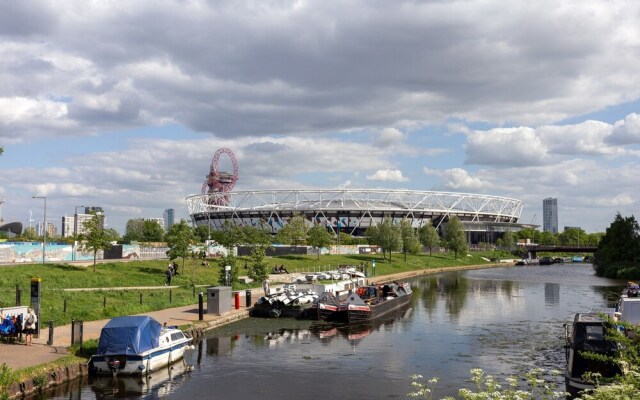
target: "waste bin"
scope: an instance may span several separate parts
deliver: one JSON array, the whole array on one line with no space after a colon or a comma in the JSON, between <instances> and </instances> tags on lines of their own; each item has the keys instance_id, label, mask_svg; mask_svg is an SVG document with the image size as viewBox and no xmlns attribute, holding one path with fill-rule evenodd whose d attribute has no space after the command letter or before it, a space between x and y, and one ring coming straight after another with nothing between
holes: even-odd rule
<instances>
[{"instance_id":1,"label":"waste bin","mask_svg":"<svg viewBox=\"0 0 640 400\"><path fill-rule=\"evenodd\" d=\"M235 291L236 292L233 292L234 302L235 310L240 309L240 293L239 291Z\"/></svg>"},{"instance_id":2,"label":"waste bin","mask_svg":"<svg viewBox=\"0 0 640 400\"><path fill-rule=\"evenodd\" d=\"M221 315L231 311L231 287L221 286L217 287L211 287L207 288L207 314Z\"/></svg>"},{"instance_id":3,"label":"waste bin","mask_svg":"<svg viewBox=\"0 0 640 400\"><path fill-rule=\"evenodd\" d=\"M247 308L251 307L252 306L252 302L251 295L252 294L250 289L247 289L245 293L246 298L246 302L245 303Z\"/></svg>"}]
</instances>

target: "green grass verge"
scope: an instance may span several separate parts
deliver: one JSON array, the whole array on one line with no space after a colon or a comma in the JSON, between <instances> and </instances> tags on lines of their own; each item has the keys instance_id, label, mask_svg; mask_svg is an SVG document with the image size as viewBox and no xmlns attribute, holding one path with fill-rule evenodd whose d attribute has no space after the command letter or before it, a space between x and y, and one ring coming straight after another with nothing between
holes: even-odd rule
<instances>
[{"instance_id":1,"label":"green grass verge","mask_svg":"<svg viewBox=\"0 0 640 400\"><path fill-rule=\"evenodd\" d=\"M197 293L203 288L196 288L194 297L193 282L197 285L218 285L219 268L213 259L208 267L202 267L199 260L188 259L184 266L180 265L180 274L173 279L172 285L180 286L171 290L164 288L149 290L106 290L112 287L163 286L165 281L164 272L168 263L164 260L115 262L98 264L95 273L92 266L85 267L65 264L43 264L4 266L0 278L0 306L15 306L16 284L21 288L21 304L29 304L31 278L37 277L41 279L41 320L43 325L53 320L55 326L69 324L72 319L86 321L111 318L116 316L136 314L197 303ZM487 258L496 256L496 252L486 253L476 252L456 258L452 254L433 254L407 255L405 263L403 254L393 254L391 261L382 259L380 255L335 255L311 256L294 256L268 257L269 267L284 265L292 273L324 271L334 269L341 265L353 265L368 264L368 275L373 275L372 262L376 261L375 276L380 276L410 271L451 267L455 266L488 264ZM242 290L252 287L259 287L261 283L247 284L234 283L233 290ZM104 290L72 292L61 290L67 288L105 288ZM239 276L248 274L244 266L247 259L239 258Z\"/></svg>"}]
</instances>

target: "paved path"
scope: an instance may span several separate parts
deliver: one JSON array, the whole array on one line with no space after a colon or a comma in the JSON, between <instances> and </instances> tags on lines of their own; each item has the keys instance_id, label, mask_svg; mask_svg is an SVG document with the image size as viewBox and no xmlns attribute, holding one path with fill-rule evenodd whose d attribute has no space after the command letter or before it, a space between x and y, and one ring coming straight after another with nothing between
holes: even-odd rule
<instances>
[{"instance_id":1,"label":"paved path","mask_svg":"<svg viewBox=\"0 0 640 400\"><path fill-rule=\"evenodd\" d=\"M22 344L0 343L0 363L6 363L11 369L17 369L35 366L53 361L67 354L66 348L71 345L71 325L54 327L53 346L47 345L48 337L48 327L41 328L40 338L33 338L33 345L29 346ZM234 309L220 316L207 313L206 298L204 305L203 321L199 322L198 304L144 313L138 315L149 315L161 323L167 322L168 325L185 325L193 323L202 324L202 326L214 327L246 317L249 313L245 306L246 302L245 292L241 291L240 309ZM109 319L94 321L88 321L83 323L83 336L85 340L99 338L100 332ZM252 289L252 303L262 295L262 289ZM230 306L234 307L233 299Z\"/></svg>"}]
</instances>

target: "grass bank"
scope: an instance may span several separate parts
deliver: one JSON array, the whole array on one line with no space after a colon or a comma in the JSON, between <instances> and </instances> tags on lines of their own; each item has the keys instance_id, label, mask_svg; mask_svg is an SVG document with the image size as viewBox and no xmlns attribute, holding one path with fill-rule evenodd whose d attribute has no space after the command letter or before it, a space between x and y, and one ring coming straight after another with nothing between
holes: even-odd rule
<instances>
[{"instance_id":1,"label":"grass bank","mask_svg":"<svg viewBox=\"0 0 640 400\"><path fill-rule=\"evenodd\" d=\"M186 259L184 267L180 261L179 275L175 277L171 283L179 288L168 289L164 287L165 278L164 273L168 260L133 261L101 263L93 273L93 267L64 264L40 264L5 266L1 267L0 282L0 306L14 306L16 301L16 285L21 291L21 305L29 304L31 277L41 278L41 318L42 322L52 320L56 326L69 324L72 319L88 321L146 312L197 303L197 299L193 285L218 285L220 268L214 259L209 261L210 267L202 267L199 259ZM290 273L297 273L330 270L342 265L367 265L368 275L382 276L407 272L460 266L489 264L488 257L494 257L495 253L474 253L456 258L451 254L433 254L407 255L406 260L402 254L393 254L391 261L383 259L378 255L336 255L306 256L293 255L267 258L270 267L284 265ZM161 285L160 289L111 290L115 287L145 287ZM232 285L234 290L241 290L251 287L258 287L261 283ZM239 258L239 275L247 275L244 266L248 259ZM69 288L101 288L97 291L87 291L71 292L62 290ZM375 259L375 272L372 266Z\"/></svg>"}]
</instances>

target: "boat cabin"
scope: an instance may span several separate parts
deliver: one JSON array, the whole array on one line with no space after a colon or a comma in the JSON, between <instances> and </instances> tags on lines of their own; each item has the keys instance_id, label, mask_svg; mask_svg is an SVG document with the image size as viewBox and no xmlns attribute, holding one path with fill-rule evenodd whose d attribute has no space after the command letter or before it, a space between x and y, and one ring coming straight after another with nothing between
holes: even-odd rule
<instances>
[{"instance_id":1,"label":"boat cabin","mask_svg":"<svg viewBox=\"0 0 640 400\"><path fill-rule=\"evenodd\" d=\"M584 390L593 389L594 385L583 377L587 372L598 373L605 377L612 377L621 373L620 367L612 363L595 360L585 357L584 353L589 352L610 356L614 356L619 344L606 338L606 330L609 324L595 313L580 313L575 316L571 332L565 323L565 333L567 342L566 349L567 364L565 372L566 390L573 396Z\"/></svg>"}]
</instances>

